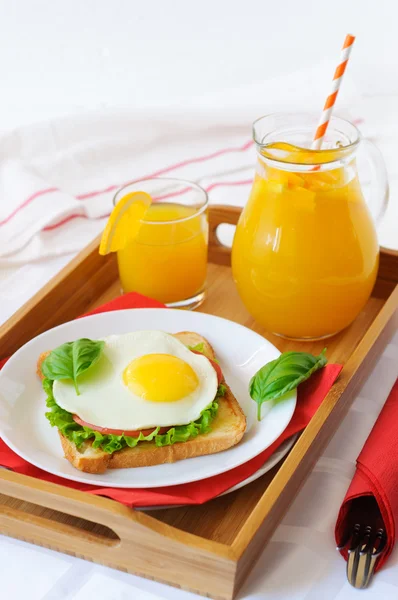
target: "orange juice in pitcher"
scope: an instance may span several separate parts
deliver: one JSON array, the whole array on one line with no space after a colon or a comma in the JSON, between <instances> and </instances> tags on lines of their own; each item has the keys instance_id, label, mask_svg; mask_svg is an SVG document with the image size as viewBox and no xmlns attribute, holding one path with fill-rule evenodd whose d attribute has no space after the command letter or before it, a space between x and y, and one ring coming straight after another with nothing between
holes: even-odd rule
<instances>
[{"instance_id":1,"label":"orange juice in pitcher","mask_svg":"<svg viewBox=\"0 0 398 600\"><path fill-rule=\"evenodd\" d=\"M332 118L322 151L308 149L316 120L304 115L271 115L258 120L254 125L254 136L258 153L258 165L250 196L236 229L232 254L233 275L240 295L248 310L268 331L293 339L315 339L332 335L349 325L359 313L369 298L377 275L379 250L375 227L369 210L364 199L357 173L355 157L360 140L359 132L353 125L340 119ZM387 181L383 163L375 147L371 145L371 158L376 167L376 186L383 213L387 199Z\"/></svg>"}]
</instances>

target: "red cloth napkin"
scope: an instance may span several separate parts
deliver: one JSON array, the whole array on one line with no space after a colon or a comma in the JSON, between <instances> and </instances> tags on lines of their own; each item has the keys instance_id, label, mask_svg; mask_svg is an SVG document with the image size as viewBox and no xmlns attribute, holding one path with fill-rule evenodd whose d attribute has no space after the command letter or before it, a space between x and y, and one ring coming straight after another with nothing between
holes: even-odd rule
<instances>
[{"instance_id":1,"label":"red cloth napkin","mask_svg":"<svg viewBox=\"0 0 398 600\"><path fill-rule=\"evenodd\" d=\"M396 525L398 521L398 380L397 380L357 460L356 472L347 493L339 513L336 525L335 534L337 545L341 545L345 536L352 528L355 523L373 526L377 528L384 527L387 535L387 547L377 563L376 570L380 569L386 561L391 553L395 543ZM347 561L348 554L345 550L341 553Z\"/></svg>"},{"instance_id":2,"label":"red cloth napkin","mask_svg":"<svg viewBox=\"0 0 398 600\"><path fill-rule=\"evenodd\" d=\"M138 507L189 504L201 504L215 497L254 474L285 440L304 429L311 419L336 379L342 367L331 364L319 371L310 379L299 386L297 407L290 423L287 428L273 445L256 457L244 464L229 471L207 479L186 484L150 489L112 488L98 487L67 480L46 472L32 465L13 452L4 442L0 439L0 465L16 472L59 484L90 493L108 497L120 502L130 507ZM164 307L161 303L144 297L134 292L120 297L86 314L91 314L127 308Z\"/></svg>"}]
</instances>

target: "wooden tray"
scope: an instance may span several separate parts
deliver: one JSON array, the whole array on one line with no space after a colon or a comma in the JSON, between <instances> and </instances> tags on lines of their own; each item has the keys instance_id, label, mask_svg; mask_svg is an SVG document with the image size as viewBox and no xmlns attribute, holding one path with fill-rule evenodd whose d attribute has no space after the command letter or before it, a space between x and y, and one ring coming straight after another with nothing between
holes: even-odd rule
<instances>
[{"instance_id":1,"label":"wooden tray","mask_svg":"<svg viewBox=\"0 0 398 600\"><path fill-rule=\"evenodd\" d=\"M360 385L398 325L398 252L382 251L378 280L372 297L351 327L327 341L329 361L345 363L340 377L283 463L259 479L240 490L197 507L186 507L143 512L131 510L116 502L6 471L0 472L0 531L5 534L215 598L226 600L233 598L303 482L344 416ZM109 300L120 293L115 256L100 257L97 250L98 239L83 251L0 329L0 357L9 355L34 336ZM296 344L265 333L251 318L239 299L232 280L229 266L230 250L219 243L216 232L220 223L236 224L241 209L226 207L212 207L210 211L210 229L208 297L200 310L234 320L262 334L281 350L295 349L319 352L325 343Z\"/></svg>"}]
</instances>

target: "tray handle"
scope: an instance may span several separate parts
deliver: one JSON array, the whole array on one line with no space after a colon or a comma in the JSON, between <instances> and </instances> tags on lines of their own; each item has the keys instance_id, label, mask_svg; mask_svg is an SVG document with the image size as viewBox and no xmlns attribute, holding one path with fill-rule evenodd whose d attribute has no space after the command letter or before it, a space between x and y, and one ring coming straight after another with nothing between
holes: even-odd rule
<instances>
[{"instance_id":1,"label":"tray handle","mask_svg":"<svg viewBox=\"0 0 398 600\"><path fill-rule=\"evenodd\" d=\"M43 516L36 514L8 505L0 505L0 528L2 533L25 539L31 539L39 542L43 544L48 544L56 537L60 543L64 539L68 539L69 543L92 547L96 545L100 547L110 547L120 545L120 538L112 529L108 528L108 536L104 530L105 526L101 526L103 532L92 531L52 518L49 510L36 506L40 510L46 510L49 516ZM66 513L62 513L62 517L65 522L69 515ZM95 525L98 530L98 524L93 524Z\"/></svg>"},{"instance_id":2,"label":"tray handle","mask_svg":"<svg viewBox=\"0 0 398 600\"><path fill-rule=\"evenodd\" d=\"M65 543L72 543L72 546L98 548L118 546L121 541L120 524L124 522L126 514L131 515L135 512L107 499L85 494L71 488L66 488L60 485L33 478L5 469L0 471L0 532L17 537L32 540L37 543L50 545L55 539L58 546L66 549ZM95 527L87 527L87 521Z\"/></svg>"},{"instance_id":3,"label":"tray handle","mask_svg":"<svg viewBox=\"0 0 398 600\"><path fill-rule=\"evenodd\" d=\"M209 261L213 263L230 266L231 260L231 248L220 241L217 233L218 227L223 224L237 225L242 209L240 207L217 205L209 206Z\"/></svg>"},{"instance_id":4,"label":"tray handle","mask_svg":"<svg viewBox=\"0 0 398 600\"><path fill-rule=\"evenodd\" d=\"M0 509L0 533L14 537L141 575L181 586L204 594L208 589L208 574L214 571L220 575L213 583L215 592L214 596L227 600L231 600L236 567L235 556L230 547L175 528L143 512L133 510L112 500L22 475L4 469L0 474ZM92 531L84 521L96 524Z\"/></svg>"}]
</instances>

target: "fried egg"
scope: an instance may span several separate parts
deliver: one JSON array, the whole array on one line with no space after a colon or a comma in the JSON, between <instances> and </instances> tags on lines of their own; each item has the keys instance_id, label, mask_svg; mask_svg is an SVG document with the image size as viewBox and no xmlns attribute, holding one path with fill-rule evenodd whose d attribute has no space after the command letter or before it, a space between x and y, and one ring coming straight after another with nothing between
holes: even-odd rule
<instances>
[{"instance_id":1,"label":"fried egg","mask_svg":"<svg viewBox=\"0 0 398 600\"><path fill-rule=\"evenodd\" d=\"M53 392L57 405L90 424L107 428L129 430L137 430L160 426L184 425L199 418L201 413L215 398L218 385L216 372L206 357L192 352L181 342L171 335L161 331L138 331L126 334L104 337L105 346L99 361L79 377L78 382L80 395L77 395L72 380L54 380Z\"/></svg>"}]
</instances>

